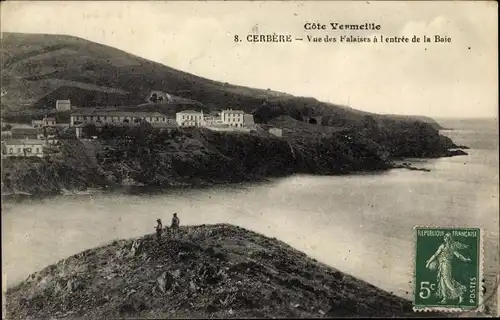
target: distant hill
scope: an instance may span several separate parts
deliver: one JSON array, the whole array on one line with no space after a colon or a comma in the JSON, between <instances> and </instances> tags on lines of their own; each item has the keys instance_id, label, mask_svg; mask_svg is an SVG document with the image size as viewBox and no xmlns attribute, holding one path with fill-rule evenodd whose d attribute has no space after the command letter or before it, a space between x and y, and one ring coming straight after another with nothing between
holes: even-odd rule
<instances>
[{"instance_id":1,"label":"distant hill","mask_svg":"<svg viewBox=\"0 0 500 320\"><path fill-rule=\"evenodd\" d=\"M426 117L415 116L381 115L358 110L345 106L321 102L311 97L298 97L270 90L256 89L209 80L138 57L117 49L71 36L10 33L2 33L1 47L2 67L1 71L2 89L1 109L3 121L30 123L32 118L40 118L45 114L54 114L59 122L69 122L69 112L54 112L56 99L70 99L72 104L82 108L112 106L122 110L156 111L171 115L185 109L196 109L205 111L218 110L230 107L252 113L256 123L266 124L276 118L280 127L289 130L295 128L311 136L329 136L339 130L349 130L362 133L365 138L384 148L390 157L435 157L448 154L446 150L457 147L451 140L440 135L438 130L443 128L433 120ZM175 98L154 103L149 99L154 92ZM295 121L321 125L331 128L315 130L308 126L298 125Z\"/></svg>"},{"instance_id":2,"label":"distant hill","mask_svg":"<svg viewBox=\"0 0 500 320\"><path fill-rule=\"evenodd\" d=\"M152 235L130 240L118 240L108 245L78 253L29 276L27 280L7 291L7 308L10 319L73 318L99 319L104 318L251 318L356 317L363 316L386 317L416 316L429 317L439 315L433 312L413 313L411 302L391 294L318 262L282 242L239 227L225 224L181 227L179 240L168 240L164 238L160 245Z\"/></svg>"},{"instance_id":3,"label":"distant hill","mask_svg":"<svg viewBox=\"0 0 500 320\"><path fill-rule=\"evenodd\" d=\"M22 114L26 115L33 114L39 115L54 107L56 99L70 99L73 105L81 107L112 106L133 106L147 103L147 97L154 91L164 92L177 97L176 105L178 109L191 107L182 104L193 104L200 108L202 105L209 110L230 107L241 109L254 114L257 122L265 122L277 116L286 115L302 121L304 116L325 116L324 124L345 126L362 124L368 116L385 119L386 117L334 104L321 102L313 98L297 97L268 89L256 89L205 79L125 52L114 48L71 36L55 35L10 33L2 33L1 45L2 115ZM171 106L163 104L163 111L167 111ZM406 120L409 118L391 117L395 120Z\"/></svg>"},{"instance_id":4,"label":"distant hill","mask_svg":"<svg viewBox=\"0 0 500 320\"><path fill-rule=\"evenodd\" d=\"M153 91L162 91L178 97L185 97L218 109L230 106L250 111L267 99L291 96L270 90L253 89L205 79L133 55L120 50L75 37L62 35L25 34L17 33L3 33L1 41L2 71L2 88L7 93L2 96L2 111L11 111L50 108L54 106L57 99L71 99L73 105L83 107L139 105L145 103L145 98Z\"/></svg>"}]
</instances>

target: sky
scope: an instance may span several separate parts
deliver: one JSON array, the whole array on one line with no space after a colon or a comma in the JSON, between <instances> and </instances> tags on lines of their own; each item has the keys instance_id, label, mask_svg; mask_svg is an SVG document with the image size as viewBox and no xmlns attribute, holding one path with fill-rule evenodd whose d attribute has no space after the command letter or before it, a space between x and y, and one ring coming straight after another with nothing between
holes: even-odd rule
<instances>
[{"instance_id":1,"label":"sky","mask_svg":"<svg viewBox=\"0 0 500 320\"><path fill-rule=\"evenodd\" d=\"M322 101L349 105L354 108L378 113L420 115L436 117L498 117L498 28L497 1L398 2L328 1L290 1L284 2L230 1L71 1L61 2L39 1L6 1L1 4L1 30L7 32L66 34L105 44L172 67L210 79L264 89L268 88L296 95L314 97ZM451 43L313 43L307 41L307 35L319 37L344 35L393 37L397 36L418 37L439 35L451 38ZM303 30L306 22L326 24L333 22L344 24L376 23L381 25L381 30L365 31ZM249 34L274 34L288 35L305 40L286 43L266 43L234 42L234 34L244 38Z\"/></svg>"}]
</instances>

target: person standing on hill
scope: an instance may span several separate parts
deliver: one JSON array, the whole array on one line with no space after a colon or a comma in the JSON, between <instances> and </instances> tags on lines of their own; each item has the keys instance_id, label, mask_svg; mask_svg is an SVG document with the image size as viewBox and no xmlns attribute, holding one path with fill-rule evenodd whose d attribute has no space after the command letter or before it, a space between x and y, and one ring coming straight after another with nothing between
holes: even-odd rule
<instances>
[{"instance_id":1,"label":"person standing on hill","mask_svg":"<svg viewBox=\"0 0 500 320\"><path fill-rule=\"evenodd\" d=\"M162 232L163 230L163 226L161 220L162 219L157 219L157 226L155 227L156 231L157 240L160 241Z\"/></svg>"},{"instance_id":2,"label":"person standing on hill","mask_svg":"<svg viewBox=\"0 0 500 320\"><path fill-rule=\"evenodd\" d=\"M178 230L180 222L179 218L177 217L177 213L174 213L172 218L171 225L171 231L172 237L176 237L174 236L178 235Z\"/></svg>"}]
</instances>

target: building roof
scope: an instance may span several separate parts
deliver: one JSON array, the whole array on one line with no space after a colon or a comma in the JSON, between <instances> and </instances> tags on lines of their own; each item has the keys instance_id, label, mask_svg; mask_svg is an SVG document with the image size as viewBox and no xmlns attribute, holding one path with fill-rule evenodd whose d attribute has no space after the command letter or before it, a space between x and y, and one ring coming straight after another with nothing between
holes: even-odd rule
<instances>
[{"instance_id":1,"label":"building roof","mask_svg":"<svg viewBox=\"0 0 500 320\"><path fill-rule=\"evenodd\" d=\"M222 111L225 113L231 113L240 114L244 114L244 111L240 110L237 110L227 109Z\"/></svg>"},{"instance_id":2,"label":"building roof","mask_svg":"<svg viewBox=\"0 0 500 320\"><path fill-rule=\"evenodd\" d=\"M192 110L184 110L176 113L181 114L201 114L201 112L200 111Z\"/></svg>"},{"instance_id":3,"label":"building roof","mask_svg":"<svg viewBox=\"0 0 500 320\"><path fill-rule=\"evenodd\" d=\"M134 117L166 117L166 115L158 112L139 112L123 111L90 109L92 110L80 110L71 114L71 116L111 116Z\"/></svg>"},{"instance_id":4,"label":"building roof","mask_svg":"<svg viewBox=\"0 0 500 320\"><path fill-rule=\"evenodd\" d=\"M28 133L33 133L39 132L39 130L38 128L34 128L30 126L29 127L25 127L15 126L16 127L12 127L10 131L16 133L23 133L21 132Z\"/></svg>"},{"instance_id":5,"label":"building roof","mask_svg":"<svg viewBox=\"0 0 500 320\"><path fill-rule=\"evenodd\" d=\"M70 103L70 100L57 100L56 103Z\"/></svg>"},{"instance_id":6,"label":"building roof","mask_svg":"<svg viewBox=\"0 0 500 320\"><path fill-rule=\"evenodd\" d=\"M36 139L9 139L11 140L6 140L4 141L6 145L41 145L45 144L45 141Z\"/></svg>"}]
</instances>

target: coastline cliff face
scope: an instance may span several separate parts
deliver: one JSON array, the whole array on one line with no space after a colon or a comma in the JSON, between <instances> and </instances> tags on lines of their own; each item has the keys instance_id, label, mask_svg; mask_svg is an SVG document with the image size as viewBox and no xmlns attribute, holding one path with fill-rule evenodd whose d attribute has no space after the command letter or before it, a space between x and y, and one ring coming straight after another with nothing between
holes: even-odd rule
<instances>
[{"instance_id":1,"label":"coastline cliff face","mask_svg":"<svg viewBox=\"0 0 500 320\"><path fill-rule=\"evenodd\" d=\"M130 129L107 127L97 133L99 140L61 140L61 153L47 158L7 158L2 161L2 194L17 194L28 193L34 195L56 194L66 190L70 191L119 186L184 187L265 180L270 177L282 177L297 173L302 174L336 175L393 169L391 159L403 157L438 157L454 155L448 148L455 146L450 139L445 139L426 124L417 124L420 129L411 128L400 132L379 131L378 135L373 133L347 131L331 132L327 135L314 134L309 136L298 131L296 135L288 138L278 138L269 134L255 133L215 132L200 128L165 130L142 126Z\"/></svg>"},{"instance_id":2,"label":"coastline cliff face","mask_svg":"<svg viewBox=\"0 0 500 320\"><path fill-rule=\"evenodd\" d=\"M177 318L316 317L356 317L362 315L383 317L408 316L435 316L435 313L414 314L410 301L395 296L316 261L282 242L236 226L219 224L181 227L178 238L168 240L165 236L160 243L151 235L129 240L117 240L108 245L84 251L45 268L29 276L26 280L7 291L7 315L8 319L73 318L97 319L110 317Z\"/></svg>"},{"instance_id":3,"label":"coastline cliff face","mask_svg":"<svg viewBox=\"0 0 500 320\"><path fill-rule=\"evenodd\" d=\"M85 151L82 144L77 141L64 141L61 146L61 153L56 156L42 159L38 158L11 157L2 159L1 181L2 183L2 194L18 194L27 193L35 195L43 195L58 194L64 190L85 190L88 188L102 186L105 181L102 176L98 173L89 156Z\"/></svg>"},{"instance_id":4,"label":"coastline cliff face","mask_svg":"<svg viewBox=\"0 0 500 320\"><path fill-rule=\"evenodd\" d=\"M355 136L330 137L313 140L288 140L270 136L266 137L252 134L224 133L200 129L161 130L140 128L125 130L114 128L105 128L99 135L99 139L90 141L62 140L61 154L47 159L33 159L15 158L5 159L2 164L2 193L22 193L43 194L56 193L62 190L83 190L89 187L97 187L129 185L168 187L191 186L261 180L267 177L280 177L296 173L319 174L344 174L362 171L384 170L390 168L390 163L380 157L378 149L362 138Z\"/></svg>"},{"instance_id":5,"label":"coastline cliff face","mask_svg":"<svg viewBox=\"0 0 500 320\"><path fill-rule=\"evenodd\" d=\"M438 130L434 128L431 124L419 121L408 121L384 120L382 125L369 125L366 131L367 136L376 142L380 144L390 153L392 157L433 158L450 156L455 155L450 149L458 148L451 139L440 134Z\"/></svg>"},{"instance_id":6,"label":"coastline cliff face","mask_svg":"<svg viewBox=\"0 0 500 320\"><path fill-rule=\"evenodd\" d=\"M68 122L69 112L52 110L56 100L62 97L70 97L71 103L82 108L114 105L121 110L162 112L169 116L187 108L202 109L207 112L232 107L252 114L259 126L276 126L293 133L291 137L280 139L264 135L248 135L179 130L171 135L167 134L133 133L107 131L101 134L102 142L63 141L62 154L48 159L5 159L2 163L2 193L56 193L62 190L82 190L86 188L119 185L181 186L246 181L299 173L326 175L389 169L391 158L412 157L440 157L460 154L451 140L439 135L439 125L429 119L406 116L379 115L308 98L214 81L183 72L127 53L119 50L72 36L11 33L3 33L1 51L3 58L1 72L2 87L6 92L1 101L2 121L28 123L47 114L55 116L58 122ZM174 96L189 92L189 99L179 97L179 103L151 103L147 98L150 93L160 90ZM20 106L20 100L33 102L28 106ZM310 124L307 119L315 120L316 125ZM113 142L113 135L121 136Z\"/></svg>"}]
</instances>

